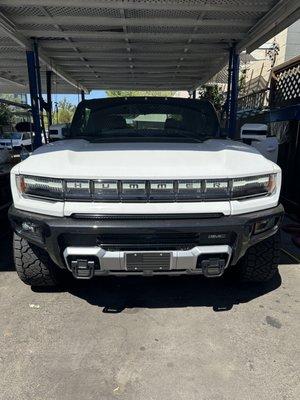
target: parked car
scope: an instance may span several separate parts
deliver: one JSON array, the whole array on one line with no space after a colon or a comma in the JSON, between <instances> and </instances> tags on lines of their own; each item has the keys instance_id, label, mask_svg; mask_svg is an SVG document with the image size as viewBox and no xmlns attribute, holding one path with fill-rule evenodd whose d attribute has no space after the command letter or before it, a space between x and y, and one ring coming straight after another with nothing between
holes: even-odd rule
<instances>
[{"instance_id":1,"label":"parked car","mask_svg":"<svg viewBox=\"0 0 300 400\"><path fill-rule=\"evenodd\" d=\"M68 132L69 124L54 124L49 127L49 139L51 142L64 139L66 138Z\"/></svg>"},{"instance_id":2,"label":"parked car","mask_svg":"<svg viewBox=\"0 0 300 400\"><path fill-rule=\"evenodd\" d=\"M24 147L28 150L32 150L32 136L31 132L10 132L8 133L4 133L0 134L0 148L5 148L10 149L21 150L22 147Z\"/></svg>"},{"instance_id":3,"label":"parked car","mask_svg":"<svg viewBox=\"0 0 300 400\"><path fill-rule=\"evenodd\" d=\"M81 102L77 107L67 139L38 148L30 157L13 168L11 175L13 205L10 210L10 218L14 231L14 255L16 268L20 278L28 285L56 285L62 278L62 271L68 271L77 279L89 279L94 276L117 275L203 274L207 277L220 277L229 266L245 281L267 281L277 272L280 243L278 231L283 212L279 199L281 184L281 169L251 146L223 137L215 110L209 101L185 99L148 97L89 100ZM152 126L134 123L147 114Z\"/></svg>"}]
</instances>

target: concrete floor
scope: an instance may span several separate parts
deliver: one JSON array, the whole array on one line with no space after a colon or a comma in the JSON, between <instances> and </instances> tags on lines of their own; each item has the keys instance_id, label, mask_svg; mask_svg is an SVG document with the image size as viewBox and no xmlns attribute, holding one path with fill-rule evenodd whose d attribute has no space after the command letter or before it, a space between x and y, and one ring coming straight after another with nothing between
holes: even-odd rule
<instances>
[{"instance_id":1,"label":"concrete floor","mask_svg":"<svg viewBox=\"0 0 300 400\"><path fill-rule=\"evenodd\" d=\"M300 301L299 294L300 280L299 265L291 264L291 259L285 257L278 276L269 284L262 286L241 286L234 282L231 277L215 280L206 280L200 277L156 278L112 278L71 284L67 289L60 291L34 291L22 283L13 270L9 240L5 238L0 241L0 400L107 400L114 399L137 400L253 400L295 400L300 398L299 380L300 362L300 326L299 321Z\"/></svg>"}]
</instances>

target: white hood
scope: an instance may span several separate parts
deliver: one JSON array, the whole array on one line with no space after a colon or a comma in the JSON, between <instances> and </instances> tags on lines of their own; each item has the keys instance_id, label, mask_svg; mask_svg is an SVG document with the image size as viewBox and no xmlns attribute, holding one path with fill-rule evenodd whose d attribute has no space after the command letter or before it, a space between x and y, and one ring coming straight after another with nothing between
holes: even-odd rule
<instances>
[{"instance_id":1,"label":"white hood","mask_svg":"<svg viewBox=\"0 0 300 400\"><path fill-rule=\"evenodd\" d=\"M67 140L53 143L43 146L34 152L31 157L19 164L19 173L62 178L121 179L170 179L219 177L220 178L265 174L280 170L278 166L265 158L254 148L241 143L228 140L211 139L201 143L93 143L83 140Z\"/></svg>"}]
</instances>

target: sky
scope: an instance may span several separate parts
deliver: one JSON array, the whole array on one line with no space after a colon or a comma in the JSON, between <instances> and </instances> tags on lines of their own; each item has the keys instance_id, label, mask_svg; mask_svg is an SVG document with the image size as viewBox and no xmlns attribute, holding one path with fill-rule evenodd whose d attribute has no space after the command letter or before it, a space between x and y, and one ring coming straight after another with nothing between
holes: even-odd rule
<instances>
[{"instance_id":1,"label":"sky","mask_svg":"<svg viewBox=\"0 0 300 400\"><path fill-rule=\"evenodd\" d=\"M81 99L80 95L74 94L57 94L53 93L52 98L52 100L54 103L62 100L65 98L71 103L76 106ZM85 98L87 99L98 98L102 98L107 97L105 91L97 90L93 90L88 96L86 93Z\"/></svg>"}]
</instances>

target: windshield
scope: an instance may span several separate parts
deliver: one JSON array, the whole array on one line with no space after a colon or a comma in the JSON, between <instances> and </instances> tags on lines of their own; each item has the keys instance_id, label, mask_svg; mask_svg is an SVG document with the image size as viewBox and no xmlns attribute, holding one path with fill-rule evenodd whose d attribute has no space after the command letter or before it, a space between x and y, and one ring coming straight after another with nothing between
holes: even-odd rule
<instances>
[{"instance_id":1,"label":"windshield","mask_svg":"<svg viewBox=\"0 0 300 400\"><path fill-rule=\"evenodd\" d=\"M77 109L71 126L71 130L70 134L71 138L85 138L91 141L113 141L117 140L128 141L140 141L149 140L154 141L201 141L211 137L217 137L219 130L219 123L213 106L207 102L198 102L197 106L193 103L190 107L187 100L182 102L173 104L167 100L157 101L135 101L126 100L116 105L99 105L99 101L84 102L79 105Z\"/></svg>"},{"instance_id":2,"label":"windshield","mask_svg":"<svg viewBox=\"0 0 300 400\"><path fill-rule=\"evenodd\" d=\"M16 132L10 133L12 132L8 132L0 134L0 139L2 139L17 140L22 139L22 133Z\"/></svg>"}]
</instances>

